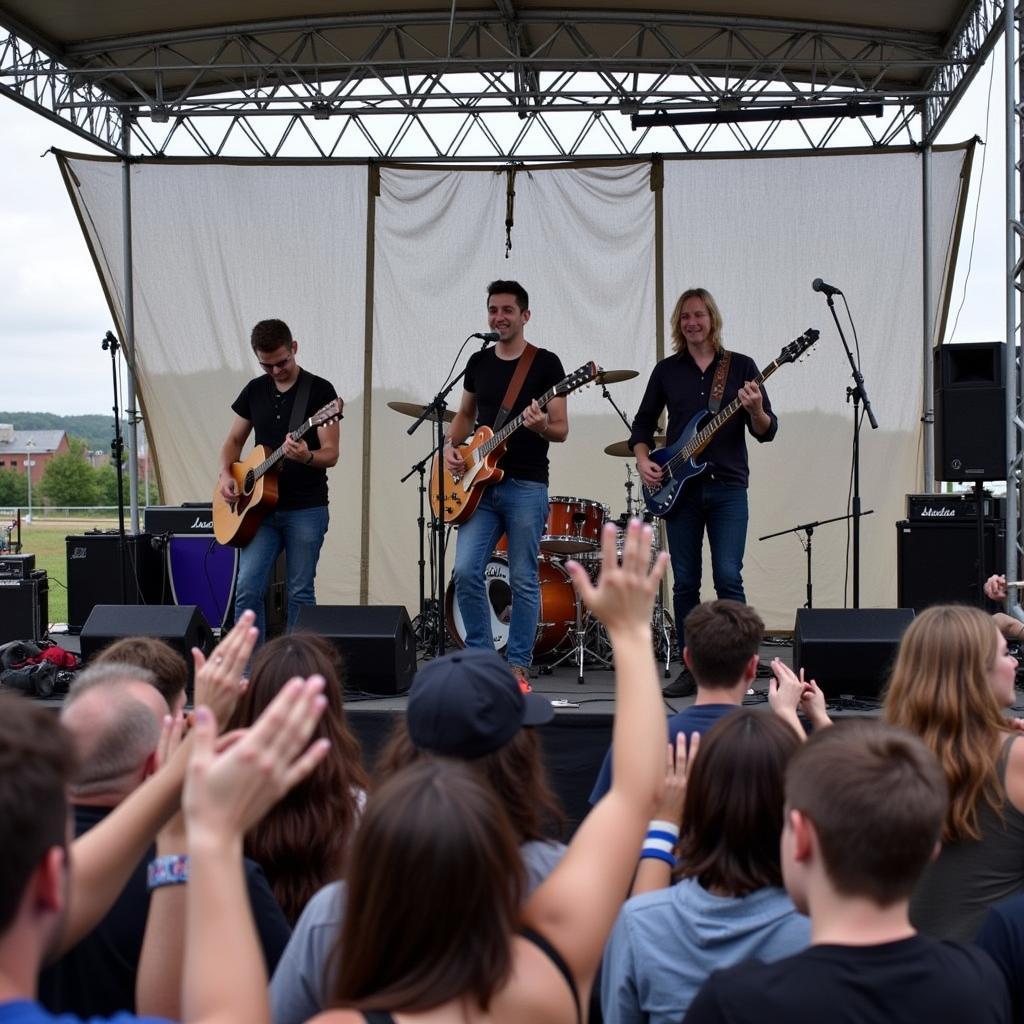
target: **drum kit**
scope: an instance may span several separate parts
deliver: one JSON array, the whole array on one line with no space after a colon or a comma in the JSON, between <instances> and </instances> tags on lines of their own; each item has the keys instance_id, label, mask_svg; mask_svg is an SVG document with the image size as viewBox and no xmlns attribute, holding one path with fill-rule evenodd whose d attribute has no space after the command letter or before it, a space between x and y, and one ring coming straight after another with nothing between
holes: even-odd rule
<instances>
[{"instance_id":1,"label":"drum kit","mask_svg":"<svg viewBox=\"0 0 1024 1024\"><path fill-rule=\"evenodd\" d=\"M609 506L591 499L572 496L550 496L546 526L541 539L538 566L540 585L540 610L533 655L544 673L565 662L576 665L578 682L583 684L585 666L611 666L611 645L604 627L589 613L576 593L565 565L570 558L580 562L595 581L602 567L601 536L605 523L614 522L617 533L617 552L621 557L626 528L631 518L639 517L655 526L652 561L663 546L662 526L644 509L642 498L633 496L637 474L627 463L625 485L625 512L613 518ZM437 630L444 627L449 644L464 648L466 631L454 586L446 586L443 615L433 599L426 596L424 548L424 473L429 457L409 470L420 474L420 613L413 623L419 645L427 653L436 649ZM502 653L507 645L512 598L507 553L507 539L501 537L484 570L495 648ZM652 626L656 654L667 676L675 645L674 625L665 604L664 582L653 609ZM602 371L595 380L629 429L629 422L607 392L606 385L639 376L636 370ZM389 409L416 418L425 408L413 403L388 402ZM612 457L633 458L626 440L606 446L605 453ZM444 419L449 422L455 415L447 412Z\"/></svg>"}]
</instances>

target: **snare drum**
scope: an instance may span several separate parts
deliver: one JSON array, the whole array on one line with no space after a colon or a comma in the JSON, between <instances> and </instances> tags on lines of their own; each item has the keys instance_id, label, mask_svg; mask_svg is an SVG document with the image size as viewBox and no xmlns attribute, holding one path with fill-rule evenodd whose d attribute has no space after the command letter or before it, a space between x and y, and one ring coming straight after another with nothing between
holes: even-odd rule
<instances>
[{"instance_id":1,"label":"snare drum","mask_svg":"<svg viewBox=\"0 0 1024 1024\"><path fill-rule=\"evenodd\" d=\"M540 547L543 552L551 554L572 555L599 549L602 526L609 516L608 506L595 501L573 497L556 496L549 498L548 518L545 534L541 537Z\"/></svg>"},{"instance_id":2,"label":"snare drum","mask_svg":"<svg viewBox=\"0 0 1024 1024\"><path fill-rule=\"evenodd\" d=\"M542 656L555 650L566 640L575 624L575 597L571 579L565 569L557 563L542 559L538 563L540 587L540 602L539 619L533 652L535 656ZM507 557L496 551L487 564L484 572L494 646L502 654L507 648L512 600ZM453 580L446 589L445 600L446 625L453 642L458 648L464 648L466 631Z\"/></svg>"}]
</instances>

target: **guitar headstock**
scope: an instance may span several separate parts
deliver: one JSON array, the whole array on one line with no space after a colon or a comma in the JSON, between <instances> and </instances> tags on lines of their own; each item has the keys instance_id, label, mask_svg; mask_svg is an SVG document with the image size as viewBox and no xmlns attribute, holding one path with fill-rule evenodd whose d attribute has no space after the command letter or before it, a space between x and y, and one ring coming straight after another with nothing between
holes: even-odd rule
<instances>
[{"instance_id":1,"label":"guitar headstock","mask_svg":"<svg viewBox=\"0 0 1024 1024\"><path fill-rule=\"evenodd\" d=\"M339 420L343 418L343 409L344 403L341 398L335 398L316 413L310 419L310 427L320 427Z\"/></svg>"},{"instance_id":2,"label":"guitar headstock","mask_svg":"<svg viewBox=\"0 0 1024 1024\"><path fill-rule=\"evenodd\" d=\"M819 339L819 330L809 328L798 338L783 347L776 361L780 365L795 362Z\"/></svg>"},{"instance_id":3,"label":"guitar headstock","mask_svg":"<svg viewBox=\"0 0 1024 1024\"><path fill-rule=\"evenodd\" d=\"M595 362L591 361L579 367L552 388L556 396L566 395L590 383L601 370Z\"/></svg>"}]
</instances>

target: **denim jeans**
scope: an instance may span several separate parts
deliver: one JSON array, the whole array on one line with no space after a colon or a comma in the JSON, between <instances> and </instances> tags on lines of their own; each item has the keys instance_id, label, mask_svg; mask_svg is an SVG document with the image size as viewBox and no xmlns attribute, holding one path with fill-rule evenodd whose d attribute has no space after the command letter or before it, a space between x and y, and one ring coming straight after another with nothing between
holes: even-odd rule
<instances>
[{"instance_id":1,"label":"denim jeans","mask_svg":"<svg viewBox=\"0 0 1024 1024\"><path fill-rule=\"evenodd\" d=\"M235 619L247 608L256 612L256 624L260 632L260 642L264 640L265 624L264 600L270 572L282 549L286 552L287 567L288 629L293 630L300 606L315 604L314 584L318 559L329 522L329 513L326 506L294 510L276 510L264 520L251 542L241 550L235 592Z\"/></svg>"},{"instance_id":2,"label":"denim jeans","mask_svg":"<svg viewBox=\"0 0 1024 1024\"><path fill-rule=\"evenodd\" d=\"M744 487L699 477L689 482L672 513L665 521L673 574L673 609L681 659L684 642L683 624L686 616L700 601L704 533L706 529L711 552L714 586L718 598L745 602L742 571L748 520L748 492Z\"/></svg>"},{"instance_id":3,"label":"denim jeans","mask_svg":"<svg viewBox=\"0 0 1024 1024\"><path fill-rule=\"evenodd\" d=\"M486 565L502 533L508 536L509 579L512 601L506 657L510 665L527 667L531 664L538 622L540 603L538 568L539 543L547 521L548 507L547 487L543 483L510 479L486 488L480 503L471 518L459 527L453 579L466 633L466 646L494 649L489 606L484 575Z\"/></svg>"}]
</instances>

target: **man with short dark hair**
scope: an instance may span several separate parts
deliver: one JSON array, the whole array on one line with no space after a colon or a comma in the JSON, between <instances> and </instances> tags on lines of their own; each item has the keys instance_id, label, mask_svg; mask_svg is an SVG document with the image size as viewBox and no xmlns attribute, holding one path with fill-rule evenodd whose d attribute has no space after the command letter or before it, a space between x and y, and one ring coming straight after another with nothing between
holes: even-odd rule
<instances>
[{"instance_id":1,"label":"man with short dark hair","mask_svg":"<svg viewBox=\"0 0 1024 1024\"><path fill-rule=\"evenodd\" d=\"M189 666L184 657L167 642L155 637L137 636L118 639L105 647L91 660L91 666L107 663L126 663L148 670L154 677L153 684L166 701L172 715L181 710L186 702L186 692L189 675Z\"/></svg>"},{"instance_id":2,"label":"man with short dark hair","mask_svg":"<svg viewBox=\"0 0 1024 1024\"><path fill-rule=\"evenodd\" d=\"M230 466L238 461L249 434L255 432L255 443L275 450L283 445L285 459L277 481L279 499L272 513L264 519L253 539L241 549L235 592L236 619L246 608L255 611L261 640L265 634L264 597L270 572L283 548L287 559L288 629L293 628L300 606L315 604L315 577L319 555L329 523L327 469L335 465L339 454L339 427L337 421L330 422L294 441L289 435L294 420L295 426L314 415L338 395L331 383L300 368L295 358L299 346L285 322L275 319L258 322L251 333L251 346L264 374L248 382L231 407L236 415L220 453L219 493L226 502L236 502L239 493ZM302 407L295 411L297 395Z\"/></svg>"},{"instance_id":3,"label":"man with short dark hair","mask_svg":"<svg viewBox=\"0 0 1024 1024\"><path fill-rule=\"evenodd\" d=\"M752 607L733 600L724 599L700 604L689 613L685 622L686 645L683 650L684 663L697 682L697 693L693 704L668 718L668 741L674 744L678 734L705 733L720 719L740 706L757 673L760 644L764 628L763 621ZM611 780L611 752L609 748L589 799L592 806L609 791Z\"/></svg>"},{"instance_id":4,"label":"man with short dark hair","mask_svg":"<svg viewBox=\"0 0 1024 1024\"><path fill-rule=\"evenodd\" d=\"M950 942L939 942L916 933L909 921L909 898L916 882L938 845L947 801L945 780L937 761L918 738L883 723L854 720L814 733L789 763L786 778L786 814L781 846L784 881L795 906L811 917L812 946L803 953L769 965L754 961L712 974L695 999L685 1019L690 1024L778 1021L841 1024L999 1022L1009 1020L1010 1006L1006 984L992 960L979 949Z\"/></svg>"}]
</instances>

